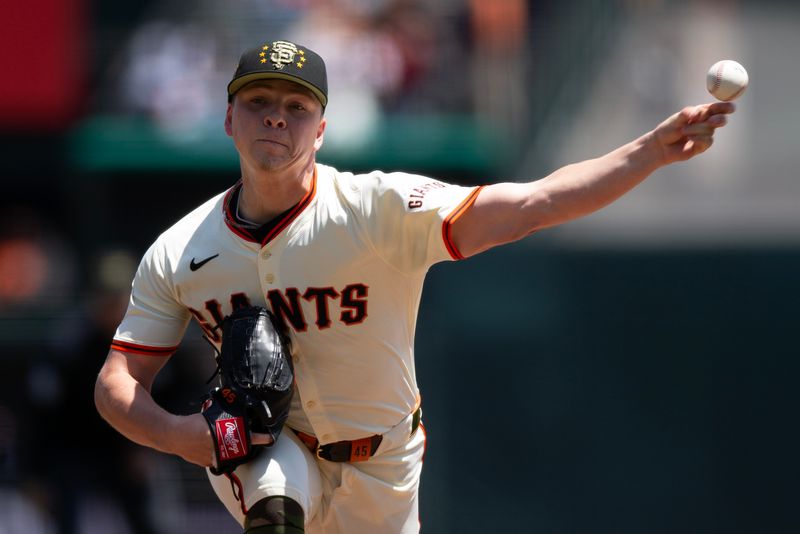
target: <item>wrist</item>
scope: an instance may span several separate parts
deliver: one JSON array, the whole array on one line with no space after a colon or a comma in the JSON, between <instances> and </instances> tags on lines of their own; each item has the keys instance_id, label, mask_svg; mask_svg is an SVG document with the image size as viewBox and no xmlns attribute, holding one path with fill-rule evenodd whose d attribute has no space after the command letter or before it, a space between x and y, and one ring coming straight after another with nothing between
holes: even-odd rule
<instances>
[{"instance_id":1,"label":"wrist","mask_svg":"<svg viewBox=\"0 0 800 534\"><path fill-rule=\"evenodd\" d=\"M649 174L667 164L667 158L665 150L662 144L659 140L655 131L651 131L636 139L633 143L633 151L632 158L645 173Z\"/></svg>"},{"instance_id":2,"label":"wrist","mask_svg":"<svg viewBox=\"0 0 800 534\"><path fill-rule=\"evenodd\" d=\"M210 431L204 419L200 414L184 415L177 415L171 414L163 423L160 430L154 438L154 448L168 454L172 454L185 457L187 451L193 448L193 443L204 438L210 439Z\"/></svg>"},{"instance_id":3,"label":"wrist","mask_svg":"<svg viewBox=\"0 0 800 534\"><path fill-rule=\"evenodd\" d=\"M213 440L209 426L205 418L201 413L184 416L176 416L179 422L172 427L173 435L171 439L171 450L165 452L176 455L191 463L205 467L213 465L214 451Z\"/></svg>"}]
</instances>

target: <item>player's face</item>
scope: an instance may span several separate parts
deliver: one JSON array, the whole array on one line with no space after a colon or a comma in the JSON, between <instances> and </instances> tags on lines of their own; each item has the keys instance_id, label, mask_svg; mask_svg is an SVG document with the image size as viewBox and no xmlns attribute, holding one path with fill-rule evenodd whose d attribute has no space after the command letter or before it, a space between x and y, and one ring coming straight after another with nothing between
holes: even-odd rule
<instances>
[{"instance_id":1,"label":"player's face","mask_svg":"<svg viewBox=\"0 0 800 534\"><path fill-rule=\"evenodd\" d=\"M299 170L307 168L317 150L321 147L325 125L321 103L308 89L295 83L283 80L260 80L247 85L237 92L227 111L225 125L226 133L232 137L244 167L251 168L256 171L276 171L295 167Z\"/></svg>"}]
</instances>

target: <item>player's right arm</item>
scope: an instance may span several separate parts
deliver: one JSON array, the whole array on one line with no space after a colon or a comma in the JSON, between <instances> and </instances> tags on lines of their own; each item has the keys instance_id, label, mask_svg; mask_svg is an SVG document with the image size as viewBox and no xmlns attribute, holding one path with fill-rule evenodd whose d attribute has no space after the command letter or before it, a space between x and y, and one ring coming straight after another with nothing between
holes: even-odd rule
<instances>
[{"instance_id":1,"label":"player's right arm","mask_svg":"<svg viewBox=\"0 0 800 534\"><path fill-rule=\"evenodd\" d=\"M177 455L190 462L202 466L212 466L213 452L213 443L208 425L200 413L185 416L172 414L158 405L151 395L153 381L169 358L126 353L111 349L100 371L95 386L95 403L99 413L111 426L134 442L167 453Z\"/></svg>"},{"instance_id":2,"label":"player's right arm","mask_svg":"<svg viewBox=\"0 0 800 534\"><path fill-rule=\"evenodd\" d=\"M712 145L715 130L727 124L726 116L736 109L731 103L715 102L710 104L688 107L665 120L650 132L600 157L568 165L539 180L526 183L493 184L483 188L471 208L452 224L451 236L455 245L465 257L473 255L493 247L518 240L538 230L567 222L592 213L615 201L636 186L660 167L689 159L704 152Z\"/></svg>"}]
</instances>

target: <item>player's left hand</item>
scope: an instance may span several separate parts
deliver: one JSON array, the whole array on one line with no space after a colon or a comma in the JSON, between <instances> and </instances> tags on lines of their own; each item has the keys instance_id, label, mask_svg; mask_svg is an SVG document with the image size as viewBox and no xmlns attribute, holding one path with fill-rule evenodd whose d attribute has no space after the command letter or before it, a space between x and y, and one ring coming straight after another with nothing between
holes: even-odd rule
<instances>
[{"instance_id":1,"label":"player's left hand","mask_svg":"<svg viewBox=\"0 0 800 534\"><path fill-rule=\"evenodd\" d=\"M701 105L686 107L660 124L652 133L652 140L660 151L663 165L679 161L684 161L704 152L713 144L713 137L716 129L725 126L727 122L727 115L735 112L735 106L730 102L716 102Z\"/></svg>"}]
</instances>

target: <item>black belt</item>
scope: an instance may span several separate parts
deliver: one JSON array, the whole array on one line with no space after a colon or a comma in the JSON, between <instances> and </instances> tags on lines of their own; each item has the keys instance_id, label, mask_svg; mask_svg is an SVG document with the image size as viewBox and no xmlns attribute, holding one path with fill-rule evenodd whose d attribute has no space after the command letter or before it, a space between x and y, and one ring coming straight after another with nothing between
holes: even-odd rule
<instances>
[{"instance_id":1,"label":"black belt","mask_svg":"<svg viewBox=\"0 0 800 534\"><path fill-rule=\"evenodd\" d=\"M365 461L374 455L383 439L382 435L376 435L356 440L335 442L320 446L316 436L293 430L298 437L309 449L318 458L334 462L356 462ZM417 408L412 417L411 437L417 430L421 421L421 408Z\"/></svg>"}]
</instances>

